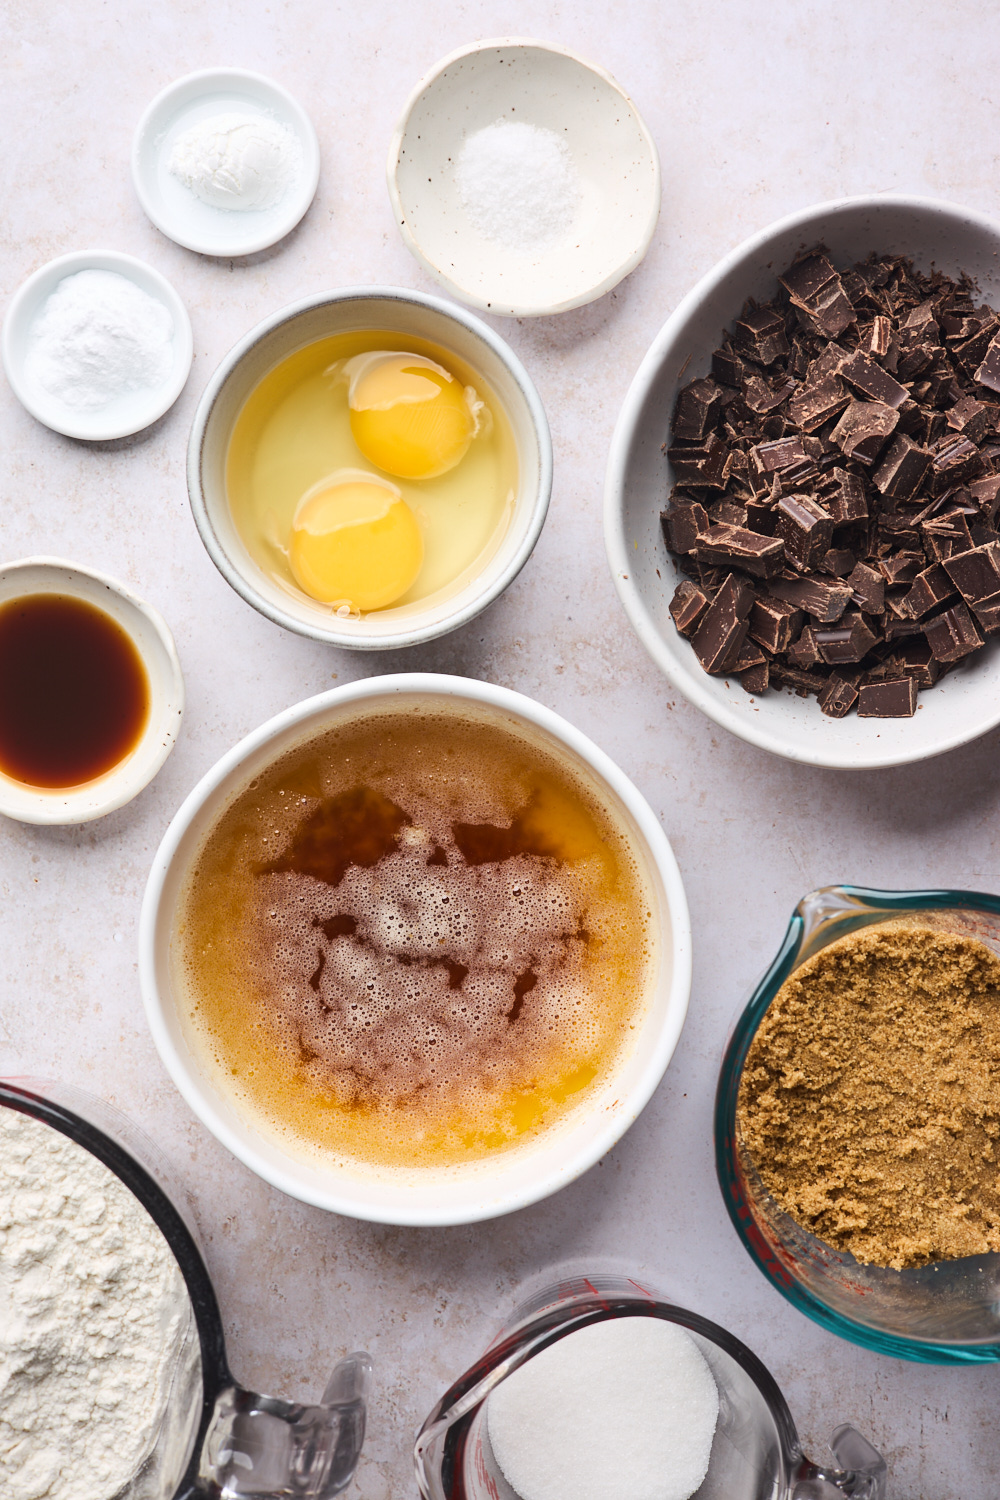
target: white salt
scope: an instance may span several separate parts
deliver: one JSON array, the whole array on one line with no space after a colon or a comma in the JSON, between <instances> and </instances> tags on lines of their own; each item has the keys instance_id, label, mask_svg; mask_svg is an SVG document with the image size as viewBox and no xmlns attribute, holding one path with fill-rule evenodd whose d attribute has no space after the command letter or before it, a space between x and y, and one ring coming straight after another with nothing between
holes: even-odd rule
<instances>
[{"instance_id":1,"label":"white salt","mask_svg":"<svg viewBox=\"0 0 1000 1500\"><path fill-rule=\"evenodd\" d=\"M581 180L565 141L553 130L527 123L499 121L474 133L465 141L457 163L456 184L464 207L475 229L487 239L512 250L528 254L550 246L571 232L581 196Z\"/></svg>"},{"instance_id":2,"label":"white salt","mask_svg":"<svg viewBox=\"0 0 1000 1500\"><path fill-rule=\"evenodd\" d=\"M490 1394L487 1405L489 1441L504 1476L523 1500L690 1500L707 1473L719 1407L718 1391L711 1370L691 1337L677 1325L647 1315L606 1320L566 1336L524 1364Z\"/></svg>"}]
</instances>

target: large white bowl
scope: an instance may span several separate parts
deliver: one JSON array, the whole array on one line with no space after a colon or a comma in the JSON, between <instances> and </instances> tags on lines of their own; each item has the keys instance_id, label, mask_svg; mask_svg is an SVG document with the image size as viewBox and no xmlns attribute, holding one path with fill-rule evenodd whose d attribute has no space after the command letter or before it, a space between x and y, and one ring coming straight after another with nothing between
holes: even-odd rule
<instances>
[{"instance_id":1,"label":"large white bowl","mask_svg":"<svg viewBox=\"0 0 1000 1500\"><path fill-rule=\"evenodd\" d=\"M153 861L140 917L140 980L147 1018L162 1060L191 1108L224 1146L262 1178L292 1196L325 1209L370 1221L414 1225L449 1225L486 1219L526 1206L560 1189L594 1164L628 1129L656 1089L677 1043L685 1017L691 981L691 943L688 910L679 870L659 820L633 785L609 757L564 719L523 695L478 681L436 674L400 674L353 683L297 704L261 726L228 752L190 794L174 818ZM530 1148L489 1158L464 1170L423 1168L406 1174L321 1166L295 1155L261 1132L230 1098L223 1096L191 1046L172 969L171 940L180 894L207 832L230 801L281 754L368 705L375 709L418 698L425 704L488 706L553 746L562 759L576 764L602 789L610 812L629 833L645 867L659 948L644 1014L636 1029L632 1049L588 1108L547 1132Z\"/></svg>"},{"instance_id":2,"label":"large white bowl","mask_svg":"<svg viewBox=\"0 0 1000 1500\"><path fill-rule=\"evenodd\" d=\"M195 522L209 555L236 592L273 622L306 636L348 649L393 649L418 644L448 632L473 619L506 589L530 557L545 520L552 486L552 445L543 406L527 372L508 345L477 317L439 298L395 287L348 288L310 296L277 312L249 332L222 361L209 382L195 415L188 447L188 488ZM234 521L226 488L226 459L234 424L248 396L266 374L295 351L336 333L380 330L426 340L456 355L486 380L503 408L512 430L518 460L518 486L508 530L481 570L459 586L417 602L370 612L359 619L341 618L329 606L282 587L249 553Z\"/></svg>"},{"instance_id":3,"label":"large white bowl","mask_svg":"<svg viewBox=\"0 0 1000 1500\"><path fill-rule=\"evenodd\" d=\"M667 610L679 573L663 542L659 519L673 483L661 446L668 440L676 395L683 384L710 372L711 355L749 297L769 301L777 291L776 277L804 248L822 241L842 269L875 252L905 254L926 272L934 266L954 276L967 271L991 305L1000 306L1000 224L971 210L935 200L888 195L837 200L800 211L763 230L732 251L685 297L665 323L638 370L627 395L612 440L605 486L605 543L614 583L626 612L643 645L676 689L719 724L751 743L793 760L837 768L870 768L919 761L975 739L1000 723L1000 654L994 642L918 698L918 713L905 720L828 718L812 700L774 689L751 700L735 678L709 676L701 669L689 641L679 635Z\"/></svg>"},{"instance_id":4,"label":"large white bowl","mask_svg":"<svg viewBox=\"0 0 1000 1500\"><path fill-rule=\"evenodd\" d=\"M552 314L586 304L613 288L640 263L651 242L660 209L661 183L657 148L633 101L606 71L562 47L539 41L503 38L468 45L446 56L415 86L393 135L387 165L389 195L403 240L420 264L459 299L495 314L520 317ZM468 218L455 181L455 164L467 136L502 119L521 122L553 130L566 142L582 181L581 201L570 235L533 253L514 252L479 233Z\"/></svg>"}]
</instances>

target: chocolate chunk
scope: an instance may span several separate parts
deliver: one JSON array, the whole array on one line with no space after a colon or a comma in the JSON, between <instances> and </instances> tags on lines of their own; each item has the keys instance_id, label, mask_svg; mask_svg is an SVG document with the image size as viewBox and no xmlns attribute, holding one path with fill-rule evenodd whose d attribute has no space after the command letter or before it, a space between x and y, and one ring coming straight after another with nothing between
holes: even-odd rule
<instances>
[{"instance_id":1,"label":"chocolate chunk","mask_svg":"<svg viewBox=\"0 0 1000 1500\"><path fill-rule=\"evenodd\" d=\"M776 535L783 541L786 556L804 571L814 568L831 545L834 523L832 515L807 494L782 495L777 507Z\"/></svg>"},{"instance_id":2,"label":"chocolate chunk","mask_svg":"<svg viewBox=\"0 0 1000 1500\"><path fill-rule=\"evenodd\" d=\"M796 390L789 401L789 419L808 433L813 433L844 410L851 400L849 389L835 376L829 375L820 380L803 386Z\"/></svg>"},{"instance_id":3,"label":"chocolate chunk","mask_svg":"<svg viewBox=\"0 0 1000 1500\"><path fill-rule=\"evenodd\" d=\"M797 389L797 381L789 379L781 381L773 388L760 376L752 375L744 383L743 393L746 404L751 411L758 414L771 412L783 403Z\"/></svg>"},{"instance_id":4,"label":"chocolate chunk","mask_svg":"<svg viewBox=\"0 0 1000 1500\"><path fill-rule=\"evenodd\" d=\"M798 696L804 697L821 693L826 684L827 678L823 674L789 665L777 659L771 663L771 675L773 680L781 685L792 687Z\"/></svg>"},{"instance_id":5,"label":"chocolate chunk","mask_svg":"<svg viewBox=\"0 0 1000 1500\"><path fill-rule=\"evenodd\" d=\"M704 671L716 674L724 673L732 669L748 632L748 618L755 596L750 585L735 574L729 574L720 587L713 602L703 617L692 642L694 650Z\"/></svg>"},{"instance_id":6,"label":"chocolate chunk","mask_svg":"<svg viewBox=\"0 0 1000 1500\"><path fill-rule=\"evenodd\" d=\"M929 519L921 523L919 527L928 556L939 563L951 557L968 550L974 545L966 519L962 514Z\"/></svg>"},{"instance_id":7,"label":"chocolate chunk","mask_svg":"<svg viewBox=\"0 0 1000 1500\"><path fill-rule=\"evenodd\" d=\"M985 636L990 636L1000 632L1000 594L992 598L979 601L972 606L973 613L981 633Z\"/></svg>"},{"instance_id":8,"label":"chocolate chunk","mask_svg":"<svg viewBox=\"0 0 1000 1500\"><path fill-rule=\"evenodd\" d=\"M849 609L844 612L839 625L831 627L816 627L814 631L815 644L822 660L829 665L847 664L859 662L876 643L876 638L857 609Z\"/></svg>"},{"instance_id":9,"label":"chocolate chunk","mask_svg":"<svg viewBox=\"0 0 1000 1500\"><path fill-rule=\"evenodd\" d=\"M968 604L980 604L1000 593L1000 544L993 543L973 548L945 560L940 567Z\"/></svg>"},{"instance_id":10,"label":"chocolate chunk","mask_svg":"<svg viewBox=\"0 0 1000 1500\"><path fill-rule=\"evenodd\" d=\"M893 329L891 319L883 315L876 315L861 344L862 351L875 357L882 358L888 354L892 345Z\"/></svg>"},{"instance_id":11,"label":"chocolate chunk","mask_svg":"<svg viewBox=\"0 0 1000 1500\"><path fill-rule=\"evenodd\" d=\"M721 405L722 391L712 379L697 379L682 389L678 395L673 418L672 435L675 440L701 442Z\"/></svg>"},{"instance_id":12,"label":"chocolate chunk","mask_svg":"<svg viewBox=\"0 0 1000 1500\"><path fill-rule=\"evenodd\" d=\"M880 573L863 562L858 562L847 578L847 584L852 590L852 601L870 614L879 614L884 607L885 582Z\"/></svg>"},{"instance_id":13,"label":"chocolate chunk","mask_svg":"<svg viewBox=\"0 0 1000 1500\"><path fill-rule=\"evenodd\" d=\"M724 523L736 526L745 526L747 519L747 510L744 506L722 498L708 506L708 514L710 522L717 524Z\"/></svg>"},{"instance_id":14,"label":"chocolate chunk","mask_svg":"<svg viewBox=\"0 0 1000 1500\"><path fill-rule=\"evenodd\" d=\"M855 311L845 292L839 275L823 254L813 254L796 262L778 278L788 292L793 305L805 312L816 331L829 338L834 338L857 320Z\"/></svg>"},{"instance_id":15,"label":"chocolate chunk","mask_svg":"<svg viewBox=\"0 0 1000 1500\"><path fill-rule=\"evenodd\" d=\"M942 672L941 664L934 657L925 636L922 634L903 641L891 654L886 663L894 668L888 675L896 675L896 671L904 672L915 678L918 688L932 687Z\"/></svg>"},{"instance_id":16,"label":"chocolate chunk","mask_svg":"<svg viewBox=\"0 0 1000 1500\"><path fill-rule=\"evenodd\" d=\"M742 527L723 523L711 526L698 537L694 551L699 562L740 569L756 577L773 578L780 574L784 565L785 548L781 538L772 538Z\"/></svg>"},{"instance_id":17,"label":"chocolate chunk","mask_svg":"<svg viewBox=\"0 0 1000 1500\"><path fill-rule=\"evenodd\" d=\"M917 683L911 675L904 675L899 677L877 682L865 682L860 685L858 699L858 717L894 718L912 717L916 710L917 698Z\"/></svg>"},{"instance_id":18,"label":"chocolate chunk","mask_svg":"<svg viewBox=\"0 0 1000 1500\"><path fill-rule=\"evenodd\" d=\"M830 717L842 718L848 713L858 699L858 688L855 683L835 672L828 679L825 686L819 695L818 702L820 709Z\"/></svg>"},{"instance_id":19,"label":"chocolate chunk","mask_svg":"<svg viewBox=\"0 0 1000 1500\"><path fill-rule=\"evenodd\" d=\"M748 456L749 472L761 478L770 476L808 457L800 437L792 436L751 446Z\"/></svg>"},{"instance_id":20,"label":"chocolate chunk","mask_svg":"<svg viewBox=\"0 0 1000 1500\"><path fill-rule=\"evenodd\" d=\"M878 559L877 566L885 582L890 588L899 585L912 583L924 566L924 559L919 552L900 552L893 556Z\"/></svg>"},{"instance_id":21,"label":"chocolate chunk","mask_svg":"<svg viewBox=\"0 0 1000 1500\"><path fill-rule=\"evenodd\" d=\"M738 674L741 674L765 663L767 659L764 653L757 644L748 637L744 640L736 660L731 670Z\"/></svg>"},{"instance_id":22,"label":"chocolate chunk","mask_svg":"<svg viewBox=\"0 0 1000 1500\"><path fill-rule=\"evenodd\" d=\"M831 434L832 439L847 457L852 457L869 466L874 463L898 421L898 415L894 409L879 402L852 401L843 414Z\"/></svg>"},{"instance_id":23,"label":"chocolate chunk","mask_svg":"<svg viewBox=\"0 0 1000 1500\"><path fill-rule=\"evenodd\" d=\"M691 500L673 504L668 510L661 512L661 525L668 550L682 557L692 552L700 535L710 528L710 520L706 510L700 503Z\"/></svg>"},{"instance_id":24,"label":"chocolate chunk","mask_svg":"<svg viewBox=\"0 0 1000 1500\"><path fill-rule=\"evenodd\" d=\"M919 619L926 615L929 611L953 596L957 591L955 585L940 564L934 564L917 575L910 590L899 603L900 611L910 618Z\"/></svg>"},{"instance_id":25,"label":"chocolate chunk","mask_svg":"<svg viewBox=\"0 0 1000 1500\"><path fill-rule=\"evenodd\" d=\"M742 672L740 677L741 685L748 694L759 695L768 690L770 679L770 670L768 661L763 660L762 664L750 668Z\"/></svg>"},{"instance_id":26,"label":"chocolate chunk","mask_svg":"<svg viewBox=\"0 0 1000 1500\"><path fill-rule=\"evenodd\" d=\"M746 310L735 326L733 337L738 350L757 363L766 366L772 364L775 360L788 354L789 348L785 334L783 316L772 307L762 307Z\"/></svg>"},{"instance_id":27,"label":"chocolate chunk","mask_svg":"<svg viewBox=\"0 0 1000 1500\"><path fill-rule=\"evenodd\" d=\"M971 482L969 488L972 499L978 505L985 520L991 524L996 518L1000 505L1000 474L993 474Z\"/></svg>"},{"instance_id":28,"label":"chocolate chunk","mask_svg":"<svg viewBox=\"0 0 1000 1500\"><path fill-rule=\"evenodd\" d=\"M909 394L907 389L859 350L842 364L839 371L841 377L867 397L895 409L901 406Z\"/></svg>"},{"instance_id":29,"label":"chocolate chunk","mask_svg":"<svg viewBox=\"0 0 1000 1500\"><path fill-rule=\"evenodd\" d=\"M932 461L932 453L913 443L905 434L897 434L892 440L881 462L872 475L873 483L884 497L898 503L904 503L915 496Z\"/></svg>"},{"instance_id":30,"label":"chocolate chunk","mask_svg":"<svg viewBox=\"0 0 1000 1500\"><path fill-rule=\"evenodd\" d=\"M960 602L938 615L924 625L924 633L935 658L941 663L957 661L976 650L983 642L982 637L965 604Z\"/></svg>"},{"instance_id":31,"label":"chocolate chunk","mask_svg":"<svg viewBox=\"0 0 1000 1500\"><path fill-rule=\"evenodd\" d=\"M753 604L749 618L749 636L772 654L778 654L786 651L793 637L804 622L803 612L792 605L779 600L768 598L757 598Z\"/></svg>"},{"instance_id":32,"label":"chocolate chunk","mask_svg":"<svg viewBox=\"0 0 1000 1500\"><path fill-rule=\"evenodd\" d=\"M729 447L713 431L699 444L681 446L673 445L667 449L667 457L672 466L677 484L694 489L705 488L725 489L724 471Z\"/></svg>"},{"instance_id":33,"label":"chocolate chunk","mask_svg":"<svg viewBox=\"0 0 1000 1500\"><path fill-rule=\"evenodd\" d=\"M949 434L935 444L932 453L931 494L941 495L953 485L978 477L983 471L983 461L975 444L962 434Z\"/></svg>"},{"instance_id":34,"label":"chocolate chunk","mask_svg":"<svg viewBox=\"0 0 1000 1500\"><path fill-rule=\"evenodd\" d=\"M815 666L820 662L821 658L813 627L805 625L802 629L797 639L789 647L786 653L788 659L796 668L809 668Z\"/></svg>"},{"instance_id":35,"label":"chocolate chunk","mask_svg":"<svg viewBox=\"0 0 1000 1500\"><path fill-rule=\"evenodd\" d=\"M980 384L996 392L1000 392L1000 333L992 339L986 351L982 363L975 372L974 379Z\"/></svg>"},{"instance_id":36,"label":"chocolate chunk","mask_svg":"<svg viewBox=\"0 0 1000 1500\"><path fill-rule=\"evenodd\" d=\"M855 566L856 560L855 552L847 548L831 548L826 552L818 565L819 571L838 577L847 577Z\"/></svg>"},{"instance_id":37,"label":"chocolate chunk","mask_svg":"<svg viewBox=\"0 0 1000 1500\"><path fill-rule=\"evenodd\" d=\"M781 579L769 583L770 596L804 610L820 623L831 624L839 620L851 598L851 589L845 585L829 583L820 578Z\"/></svg>"},{"instance_id":38,"label":"chocolate chunk","mask_svg":"<svg viewBox=\"0 0 1000 1500\"><path fill-rule=\"evenodd\" d=\"M712 374L715 379L728 386L739 387L747 374L747 369L743 361L732 348L724 345L712 354Z\"/></svg>"},{"instance_id":39,"label":"chocolate chunk","mask_svg":"<svg viewBox=\"0 0 1000 1500\"><path fill-rule=\"evenodd\" d=\"M687 638L693 635L710 604L710 600L703 590L691 581L685 579L679 583L670 602L669 611L679 632Z\"/></svg>"},{"instance_id":40,"label":"chocolate chunk","mask_svg":"<svg viewBox=\"0 0 1000 1500\"><path fill-rule=\"evenodd\" d=\"M981 320L978 328L966 340L955 345L952 351L956 361L963 371L971 378L975 378L976 369L984 359L1000 325L1000 321L995 314L990 313Z\"/></svg>"},{"instance_id":41,"label":"chocolate chunk","mask_svg":"<svg viewBox=\"0 0 1000 1500\"><path fill-rule=\"evenodd\" d=\"M833 468L828 476L831 486L830 490L825 490L822 497L823 503L834 519L835 527L867 518L869 513L864 484L860 476L839 468Z\"/></svg>"},{"instance_id":42,"label":"chocolate chunk","mask_svg":"<svg viewBox=\"0 0 1000 1500\"><path fill-rule=\"evenodd\" d=\"M965 436L974 444L978 444L986 434L992 424L990 407L969 394L960 398L946 414L946 420L949 427Z\"/></svg>"}]
</instances>

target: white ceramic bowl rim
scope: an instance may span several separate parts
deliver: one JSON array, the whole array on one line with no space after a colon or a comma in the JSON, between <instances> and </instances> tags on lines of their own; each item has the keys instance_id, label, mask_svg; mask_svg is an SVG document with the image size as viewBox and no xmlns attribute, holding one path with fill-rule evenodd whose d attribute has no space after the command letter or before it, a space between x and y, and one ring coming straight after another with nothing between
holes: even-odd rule
<instances>
[{"instance_id":1,"label":"white ceramic bowl rim","mask_svg":"<svg viewBox=\"0 0 1000 1500\"><path fill-rule=\"evenodd\" d=\"M172 407L186 384L193 359L193 338L188 311L176 290L161 272L140 258L115 250L97 248L67 253L52 260L37 269L21 284L9 302L0 334L4 370L15 395L30 414L52 430L75 439L94 442L115 440L145 429ZM137 270L156 286L159 297L174 318L174 372L169 380L149 391L149 406L140 419L122 424L102 425L102 411L81 412L75 419L74 409L52 396L51 404L39 405L21 379L21 356L15 348L15 334L24 308L40 282L51 279L53 292L61 279L87 269L111 269L145 290L130 272ZM29 324L22 332L26 338Z\"/></svg>"},{"instance_id":2,"label":"white ceramic bowl rim","mask_svg":"<svg viewBox=\"0 0 1000 1500\"><path fill-rule=\"evenodd\" d=\"M744 240L718 262L682 299L660 330L643 359L628 390L612 438L606 470L604 505L604 532L606 553L615 589L629 619L645 649L678 691L717 724L747 741L782 757L836 769L871 769L914 762L955 749L1000 723L1000 698L993 721L971 731L959 722L952 732L943 735L931 751L917 744L906 750L875 751L861 760L852 747L848 754L832 741L828 749L800 753L779 733L772 732L763 713L752 720L739 715L713 696L695 669L688 673L677 663L650 626L640 594L631 579L632 561L621 520L629 453L646 400L650 394L666 352L699 304L725 280L730 272L777 237L801 228L814 244L818 223L823 217L861 208L897 208L946 217L957 217L1000 239L1000 224L989 216L945 200L902 194L881 194L847 197L814 204L774 222Z\"/></svg>"},{"instance_id":3,"label":"white ceramic bowl rim","mask_svg":"<svg viewBox=\"0 0 1000 1500\"><path fill-rule=\"evenodd\" d=\"M387 185L393 211L404 242L419 264L454 294L469 305L498 316L519 317L548 316L588 304L611 290L640 264L649 249L658 222L662 187L661 165L656 144L639 110L627 92L607 70L571 49L545 40L522 37L497 37L462 46L443 57L417 82L404 105L391 139L387 163ZM655 208L636 245L614 270L590 288L554 304L507 304L501 298L488 299L463 285L427 256L412 231L407 213L400 197L396 174L403 142L412 112L427 89L453 64L468 56L494 49L517 49L539 49L565 57L599 78L624 100L648 149L653 173Z\"/></svg>"},{"instance_id":4,"label":"white ceramic bowl rim","mask_svg":"<svg viewBox=\"0 0 1000 1500\"><path fill-rule=\"evenodd\" d=\"M468 623L504 592L530 558L546 518L552 483L553 460L551 439L545 412L534 385L516 354L491 328L474 315L436 296L393 286L365 286L340 289L310 295L278 310L249 331L223 358L204 391L194 417L188 448L188 490L194 519L203 542L218 570L240 597L274 623L295 632L339 647L358 648L357 635L308 623L261 596L234 563L219 539L204 499L200 474L203 443L216 401L234 370L252 349L276 329L315 308L338 303L372 301L396 301L421 305L459 324L483 341L508 369L526 403L538 443L538 492L531 521L517 550L486 592L475 594L440 623L410 625L371 643L373 649L387 650L419 644Z\"/></svg>"},{"instance_id":5,"label":"white ceramic bowl rim","mask_svg":"<svg viewBox=\"0 0 1000 1500\"><path fill-rule=\"evenodd\" d=\"M145 788L161 768L176 742L184 709L184 681L174 642L166 621L157 610L116 579L96 569L57 557L38 555L0 564L0 579L34 570L52 573L54 582L76 597L71 580L74 575L92 581L146 621L157 639L166 671L160 671L131 628L119 620L141 658L150 681L151 698L155 695L159 676L165 696L166 719L155 720L151 701L150 719L135 749L119 764L100 777L74 787L39 790L0 778L0 812L16 820L41 825L76 825L102 817L127 804ZM106 607L91 599L97 608Z\"/></svg>"},{"instance_id":6,"label":"white ceramic bowl rim","mask_svg":"<svg viewBox=\"0 0 1000 1500\"><path fill-rule=\"evenodd\" d=\"M154 857L141 909L139 928L139 973L143 1002L154 1042L171 1077L193 1112L228 1150L265 1181L299 1200L340 1214L376 1222L430 1227L475 1222L511 1212L547 1197L589 1169L617 1142L648 1102L662 1078L683 1028L690 992L692 967L690 917L679 868L660 822L644 798L610 757L565 719L525 695L477 680L435 673L406 673L358 680L301 702L276 715L241 740L206 773L175 814ZM577 753L616 794L636 822L663 885L670 922L670 985L661 1030L642 1038L644 1061L623 1110L595 1129L588 1143L566 1164L540 1171L530 1188L504 1198L491 1195L488 1175L478 1183L480 1201L460 1214L428 1202L425 1207L389 1212L360 1207L348 1190L319 1191L271 1165L231 1129L215 1103L212 1086L198 1082L172 1039L156 980L157 927L165 880L191 823L220 786L255 751L323 708L420 692L450 696L500 709L543 729Z\"/></svg>"},{"instance_id":7,"label":"white ceramic bowl rim","mask_svg":"<svg viewBox=\"0 0 1000 1500\"><path fill-rule=\"evenodd\" d=\"M252 70L224 67L202 69L183 75L159 91L142 114L133 137L131 163L133 185L141 206L152 223L171 240L197 253L222 258L249 255L270 247L286 237L305 215L315 196L320 174L320 149L314 126L303 108L289 91L269 77ZM142 163L142 145L150 125L168 100L200 82L218 86L221 91L228 82L236 85L250 83L263 93L277 95L296 122L296 130L303 148L303 172L297 190L288 196L287 205L277 204L258 235L237 237L227 246L202 239L159 210L148 191ZM235 228L240 227L238 214Z\"/></svg>"}]
</instances>

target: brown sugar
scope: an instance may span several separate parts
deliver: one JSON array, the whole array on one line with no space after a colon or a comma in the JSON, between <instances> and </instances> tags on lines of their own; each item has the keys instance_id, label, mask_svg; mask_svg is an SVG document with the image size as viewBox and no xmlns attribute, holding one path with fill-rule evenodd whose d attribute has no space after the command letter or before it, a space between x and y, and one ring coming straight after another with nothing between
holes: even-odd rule
<instances>
[{"instance_id":1,"label":"brown sugar","mask_svg":"<svg viewBox=\"0 0 1000 1500\"><path fill-rule=\"evenodd\" d=\"M917 924L890 921L833 942L798 968L777 993L751 1045L740 1089L738 1117L742 1140L766 1187L784 1211L818 1238L866 1263L901 1268L1000 1250L1000 961L981 941Z\"/></svg>"}]
</instances>

